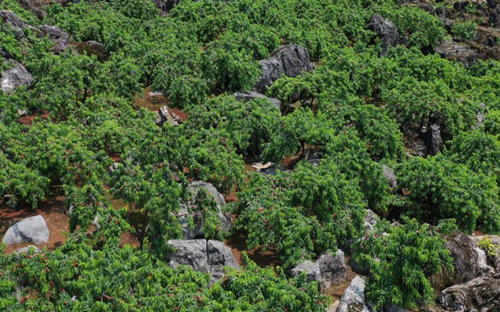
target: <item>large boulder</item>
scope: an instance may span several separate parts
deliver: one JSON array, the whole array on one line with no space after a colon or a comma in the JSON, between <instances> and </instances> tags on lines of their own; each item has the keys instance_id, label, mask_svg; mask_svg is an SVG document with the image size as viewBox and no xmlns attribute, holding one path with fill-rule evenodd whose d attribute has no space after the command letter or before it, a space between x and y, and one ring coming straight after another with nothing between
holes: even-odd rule
<instances>
[{"instance_id":1,"label":"large boulder","mask_svg":"<svg viewBox=\"0 0 500 312\"><path fill-rule=\"evenodd\" d=\"M389 47L391 46L395 47L397 45L399 38L398 30L397 29L393 22L386 18L384 18L379 15L373 15L367 29L373 30L382 43L382 55L384 55Z\"/></svg>"},{"instance_id":2,"label":"large boulder","mask_svg":"<svg viewBox=\"0 0 500 312\"><path fill-rule=\"evenodd\" d=\"M229 231L232 225L230 213L223 212L221 207L227 204L222 194L210 183L202 181L193 181L188 186L191 196L191 200L186 203L181 203L178 215L182 225L182 229L185 239L203 238L204 234L203 229L205 222L203 215L200 213L191 211L190 207L195 206L196 208L197 196L198 191L202 188L217 201L218 207L217 218L218 216L220 222L222 231ZM189 227L189 217L193 219L194 223L194 229Z\"/></svg>"},{"instance_id":3,"label":"large boulder","mask_svg":"<svg viewBox=\"0 0 500 312\"><path fill-rule=\"evenodd\" d=\"M185 265L193 267L194 270L211 274L211 282L214 283L224 275L224 267L227 266L235 268L240 268L230 249L221 242L219 241L199 239L197 240L169 240L168 245L174 248L175 251L166 258L171 267L175 268L181 265Z\"/></svg>"},{"instance_id":4,"label":"large boulder","mask_svg":"<svg viewBox=\"0 0 500 312\"><path fill-rule=\"evenodd\" d=\"M194 270L199 271L205 273L209 273L209 268L207 260L207 241L203 239L199 239L197 240L169 240L167 244L175 249L175 252L170 255L168 259L170 266L174 268L183 265L191 266Z\"/></svg>"},{"instance_id":5,"label":"large boulder","mask_svg":"<svg viewBox=\"0 0 500 312\"><path fill-rule=\"evenodd\" d=\"M23 242L33 242L38 245L39 244L43 244L47 242L49 238L49 230L46 223L44 219L40 214L36 216L27 218L12 225L7 231L4 236L3 241L6 245L12 245Z\"/></svg>"},{"instance_id":6,"label":"large boulder","mask_svg":"<svg viewBox=\"0 0 500 312\"><path fill-rule=\"evenodd\" d=\"M235 258L230 249L226 246L222 242L213 240L207 240L207 262L210 268L211 281L214 282L223 277L224 273L223 266L227 266L235 268L240 268Z\"/></svg>"},{"instance_id":7,"label":"large boulder","mask_svg":"<svg viewBox=\"0 0 500 312\"><path fill-rule=\"evenodd\" d=\"M305 272L308 281L316 281L320 283L322 289L326 289L345 280L347 271L345 261L345 256L343 251L339 249L335 255L331 253L325 253L320 256L316 262L308 261L301 263L291 270L291 277L298 277L302 272Z\"/></svg>"},{"instance_id":8,"label":"large boulder","mask_svg":"<svg viewBox=\"0 0 500 312\"><path fill-rule=\"evenodd\" d=\"M483 277L479 277L466 283L451 286L442 291L438 297L438 300L444 308L450 311L464 312L468 311L475 312L482 312L493 311L496 309L500 308L500 278Z\"/></svg>"},{"instance_id":9,"label":"large boulder","mask_svg":"<svg viewBox=\"0 0 500 312\"><path fill-rule=\"evenodd\" d=\"M305 71L310 72L315 68L310 61L310 57L308 51L303 46L292 44L279 48L270 58L260 61L262 73L253 89L262 94L266 94L268 88L283 74L289 77L295 77Z\"/></svg>"},{"instance_id":10,"label":"large boulder","mask_svg":"<svg viewBox=\"0 0 500 312\"><path fill-rule=\"evenodd\" d=\"M359 276L356 276L351 282L351 283L342 296L340 304L336 312L368 312L369 310L365 302L365 280Z\"/></svg>"},{"instance_id":11,"label":"large boulder","mask_svg":"<svg viewBox=\"0 0 500 312\"><path fill-rule=\"evenodd\" d=\"M475 278L481 274L482 270L479 264L479 258L474 241L468 236L460 232L456 232L448 236L448 237L444 247L450 251L450 256L453 258L454 272L444 270L437 275L431 276L429 279L433 287L436 291L440 291L447 287L457 284L467 282Z\"/></svg>"},{"instance_id":12,"label":"large boulder","mask_svg":"<svg viewBox=\"0 0 500 312\"><path fill-rule=\"evenodd\" d=\"M10 68L1 72L1 90L7 93L21 86L29 86L34 81L33 77L27 70L24 66L17 62L13 60L4 60L4 63Z\"/></svg>"}]
</instances>

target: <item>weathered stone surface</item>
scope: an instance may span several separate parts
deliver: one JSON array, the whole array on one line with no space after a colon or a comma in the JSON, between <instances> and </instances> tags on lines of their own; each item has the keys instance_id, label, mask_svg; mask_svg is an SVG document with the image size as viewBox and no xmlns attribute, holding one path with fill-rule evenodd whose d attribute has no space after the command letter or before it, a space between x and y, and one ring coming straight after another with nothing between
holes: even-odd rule
<instances>
[{"instance_id":1,"label":"weathered stone surface","mask_svg":"<svg viewBox=\"0 0 500 312\"><path fill-rule=\"evenodd\" d=\"M46 223L44 219L40 214L36 216L27 218L23 220L16 223L9 228L5 234L3 241L7 245L11 245L23 242L33 242L36 244L42 244L47 242L49 238L49 230Z\"/></svg>"},{"instance_id":2,"label":"weathered stone surface","mask_svg":"<svg viewBox=\"0 0 500 312\"><path fill-rule=\"evenodd\" d=\"M199 239L197 240L169 240L168 244L176 250L174 253L169 256L168 260L171 267L176 268L182 265L187 265L193 267L194 270L206 273L210 272L209 267L207 260L207 241L203 239Z\"/></svg>"},{"instance_id":3,"label":"weathered stone surface","mask_svg":"<svg viewBox=\"0 0 500 312\"><path fill-rule=\"evenodd\" d=\"M214 282L223 277L224 273L224 266L232 267L238 269L239 266L230 249L226 246L222 242L213 240L207 240L207 262L210 268L211 281Z\"/></svg>"},{"instance_id":4,"label":"weathered stone surface","mask_svg":"<svg viewBox=\"0 0 500 312\"><path fill-rule=\"evenodd\" d=\"M500 279L488 277L479 277L466 283L451 286L442 291L438 297L438 300L444 308L450 311L465 312L485 312L500 308Z\"/></svg>"},{"instance_id":5,"label":"weathered stone surface","mask_svg":"<svg viewBox=\"0 0 500 312\"><path fill-rule=\"evenodd\" d=\"M387 166L386 165L382 165L383 171L383 175L389 182L393 189L397 189L397 179L395 174L393 170Z\"/></svg>"},{"instance_id":6,"label":"weathered stone surface","mask_svg":"<svg viewBox=\"0 0 500 312\"><path fill-rule=\"evenodd\" d=\"M364 226L367 231L372 230L377 223L379 219L378 215L370 209L366 209L366 214L364 218Z\"/></svg>"},{"instance_id":7,"label":"weathered stone surface","mask_svg":"<svg viewBox=\"0 0 500 312\"><path fill-rule=\"evenodd\" d=\"M175 268L181 265L187 265L198 271L211 274L211 282L214 283L224 275L224 267L227 266L235 268L240 268L230 249L221 242L220 241L199 239L200 240L169 240L168 244L175 249L175 252L168 256L167 259L171 267Z\"/></svg>"},{"instance_id":8,"label":"weathered stone surface","mask_svg":"<svg viewBox=\"0 0 500 312\"><path fill-rule=\"evenodd\" d=\"M351 282L351 283L342 296L340 304L336 312L369 312L368 308L365 303L365 293L364 295L365 287L365 280L359 276L356 276Z\"/></svg>"},{"instance_id":9,"label":"weathered stone surface","mask_svg":"<svg viewBox=\"0 0 500 312\"><path fill-rule=\"evenodd\" d=\"M180 222L181 220L183 234L185 239L201 238L204 237L203 229L205 221L203 215L199 213L190 211L190 206L196 205L197 193L201 188L205 189L208 195L212 195L217 202L219 207L219 211L217 215L221 223L221 229L224 231L230 231L232 223L230 213L223 212L222 208L226 203L222 194L210 183L202 181L193 181L188 186L191 193L191 201L185 203L181 203L178 215ZM192 230L189 226L188 217L193 219L195 227Z\"/></svg>"},{"instance_id":10,"label":"weathered stone surface","mask_svg":"<svg viewBox=\"0 0 500 312\"><path fill-rule=\"evenodd\" d=\"M291 277L295 277L299 276L302 272L305 272L306 276L308 282L316 281L320 281L321 279L321 275L320 271L319 264L309 260L307 260L299 264L294 268L291 271Z\"/></svg>"},{"instance_id":11,"label":"weathered stone surface","mask_svg":"<svg viewBox=\"0 0 500 312\"><path fill-rule=\"evenodd\" d=\"M24 29L29 29L33 30L36 29L32 26L28 24L21 19L14 13L10 11L4 10L0 10L0 19L2 19L4 23L10 25L14 31L16 39L20 39L25 36L24 31Z\"/></svg>"},{"instance_id":12,"label":"weathered stone surface","mask_svg":"<svg viewBox=\"0 0 500 312\"><path fill-rule=\"evenodd\" d=\"M33 77L27 70L24 66L17 62L13 60L8 61L4 60L4 63L8 64L9 69L5 70L1 72L1 90L7 93L21 86L25 86L25 85L29 86L34 81Z\"/></svg>"},{"instance_id":13,"label":"weathered stone surface","mask_svg":"<svg viewBox=\"0 0 500 312\"><path fill-rule=\"evenodd\" d=\"M482 59L483 55L478 52L465 43L458 43L451 41L445 41L436 47L435 51L441 55L441 57L445 58L449 60L455 60L463 63L465 68L467 69L475 63L478 59Z\"/></svg>"},{"instance_id":14,"label":"weathered stone surface","mask_svg":"<svg viewBox=\"0 0 500 312\"><path fill-rule=\"evenodd\" d=\"M478 264L478 255L476 251L476 244L466 235L460 232L456 232L447 237L447 241L444 245L446 249L450 250L455 270L453 273L445 270L439 274L430 277L429 280L436 291L440 291L449 286L469 281L477 277L481 271Z\"/></svg>"},{"instance_id":15,"label":"weathered stone surface","mask_svg":"<svg viewBox=\"0 0 500 312\"><path fill-rule=\"evenodd\" d=\"M320 256L316 262L314 262L307 260L301 263L291 270L291 277L298 277L302 272L305 272L308 281L318 281L323 289L326 289L345 280L347 271L345 261L345 256L343 251L339 249L334 256L332 253L325 253Z\"/></svg>"},{"instance_id":16,"label":"weathered stone surface","mask_svg":"<svg viewBox=\"0 0 500 312\"><path fill-rule=\"evenodd\" d=\"M33 252L36 253L42 252L41 251L41 250L35 246L33 245L29 245L29 246L15 250L15 253L21 254L19 253L29 252L31 248L33 248Z\"/></svg>"},{"instance_id":17,"label":"weathered stone surface","mask_svg":"<svg viewBox=\"0 0 500 312\"><path fill-rule=\"evenodd\" d=\"M69 46L69 36L66 32L62 31L59 27L46 25L42 25L37 28L42 32L42 34L47 36L53 41L57 44L56 45L53 49L53 50L56 54L61 52L68 48Z\"/></svg>"},{"instance_id":18,"label":"weathered stone surface","mask_svg":"<svg viewBox=\"0 0 500 312\"><path fill-rule=\"evenodd\" d=\"M382 43L382 55L384 55L389 47L391 46L395 47L397 45L399 38L398 30L397 29L393 22L386 18L384 18L376 14L372 16L369 26L368 24L368 29L373 30Z\"/></svg>"},{"instance_id":19,"label":"weathered stone surface","mask_svg":"<svg viewBox=\"0 0 500 312\"><path fill-rule=\"evenodd\" d=\"M341 250L339 248L334 256L332 253L325 253L320 256L317 261L320 270L321 278L321 287L326 288L339 283L345 280L347 270L345 260L345 253Z\"/></svg>"},{"instance_id":20,"label":"weathered stone surface","mask_svg":"<svg viewBox=\"0 0 500 312\"><path fill-rule=\"evenodd\" d=\"M261 94L265 94L271 85L284 74L289 77L295 77L305 71L311 72L314 68L310 61L309 53L303 46L297 45L287 45L278 49L270 58L260 61L262 73L253 89Z\"/></svg>"},{"instance_id":21,"label":"weathered stone surface","mask_svg":"<svg viewBox=\"0 0 500 312\"><path fill-rule=\"evenodd\" d=\"M427 132L427 142L428 154L432 156L436 155L440 150L442 148L443 142L441 137L441 133L440 126L436 124L432 124L429 128Z\"/></svg>"},{"instance_id":22,"label":"weathered stone surface","mask_svg":"<svg viewBox=\"0 0 500 312\"><path fill-rule=\"evenodd\" d=\"M183 123L182 119L176 114L168 110L168 106L164 105L166 106L161 107L157 113L157 118L155 123L160 126L167 122L171 125L174 126L178 126Z\"/></svg>"},{"instance_id":23,"label":"weathered stone surface","mask_svg":"<svg viewBox=\"0 0 500 312\"><path fill-rule=\"evenodd\" d=\"M254 91L249 91L244 93L238 92L234 94L234 95L237 100L247 102L251 100L258 99L266 99L275 107L279 110L281 109L281 104L282 104L280 100L275 98L269 98L262 94Z\"/></svg>"}]
</instances>

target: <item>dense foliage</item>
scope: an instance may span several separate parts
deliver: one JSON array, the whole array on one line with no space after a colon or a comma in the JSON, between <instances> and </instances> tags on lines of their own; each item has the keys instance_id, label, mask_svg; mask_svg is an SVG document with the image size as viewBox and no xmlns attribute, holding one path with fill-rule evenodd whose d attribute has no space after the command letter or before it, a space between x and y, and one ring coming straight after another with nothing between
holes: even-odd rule
<instances>
[{"instance_id":1,"label":"dense foliage","mask_svg":"<svg viewBox=\"0 0 500 312\"><path fill-rule=\"evenodd\" d=\"M433 50L445 40L475 41L479 31L476 21L459 21L447 29L440 18L418 6L395 0L297 0L181 1L168 12L162 12L149 0L84 1L46 4L43 20L14 0L1 1L0 10L14 11L27 26L21 32L8 23L0 23L0 51L3 58L21 63L33 76L35 82L6 93L0 90L0 197L10 206L36 209L42 200L61 195L71 213L69 242L44 254L0 255L0 282L0 308L13 310L147 310L224 311L247 310L264 311L322 311L328 300L318 294L318 284L306 284L304 276L289 280L284 273L299 263L354 240L372 270L367 279L367 298L379 306L392 302L408 307L433 299L427 276L451 265L437 227L442 219L453 219L462 232L500 233L500 61L479 60L470 66L443 58ZM198 180L208 181L235 203L227 205L236 221L231 233L221 231L217 202L202 190L187 211L203 215L205 237L219 240L242 235L248 249L258 248L274 252L280 268L260 268L244 256L246 266L240 271L230 270L221 281L209 288L208 277L186 268L172 269L163 261L170 252L167 241L182 237L179 207L193 200L188 183ZM308 50L315 69L293 77L281 76L265 94L282 102L280 109L264 98L240 102L233 93L250 91L262 73L259 63L285 44L300 44ZM155 125L155 113L138 104L146 91L160 91L170 105L189 115L181 125ZM399 45L387 47L369 26L374 13L392 21L399 32ZM427 145L429 126L438 125L444 146L436 156L418 156L415 146ZM368 234L363 226L367 208L386 219L406 223L401 227L382 227ZM70 36L67 49L57 50L53 37L38 30L40 25L55 25ZM273 174L248 173L252 161L274 162ZM118 247L119 237L126 231L138 237L140 248ZM398 186L387 180L387 169L394 171ZM0 62L0 71L12 67L13 62ZM112 199L121 199L125 207L113 207ZM18 111L27 109L29 116L20 118Z\"/></svg>"}]
</instances>

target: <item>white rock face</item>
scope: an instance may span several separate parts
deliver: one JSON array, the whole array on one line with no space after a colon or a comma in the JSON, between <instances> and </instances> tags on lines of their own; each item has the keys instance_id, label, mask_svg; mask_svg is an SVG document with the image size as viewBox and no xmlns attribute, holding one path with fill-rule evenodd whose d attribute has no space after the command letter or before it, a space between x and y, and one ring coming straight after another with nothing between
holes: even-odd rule
<instances>
[{"instance_id":1,"label":"white rock face","mask_svg":"<svg viewBox=\"0 0 500 312\"><path fill-rule=\"evenodd\" d=\"M346 289L343 295L339 306L336 312L352 312L350 311L368 312L369 311L365 303L365 297L364 293L365 289L365 280L357 275L351 282L350 286Z\"/></svg>"},{"instance_id":2,"label":"white rock face","mask_svg":"<svg viewBox=\"0 0 500 312\"><path fill-rule=\"evenodd\" d=\"M50 236L48 227L44 219L41 215L37 215L39 216L30 217L16 223L9 228L5 234L3 241L6 245L11 245L23 242L33 242L36 244L42 244L47 242Z\"/></svg>"},{"instance_id":3,"label":"white rock face","mask_svg":"<svg viewBox=\"0 0 500 312\"><path fill-rule=\"evenodd\" d=\"M31 74L27 70L26 68L19 63L13 60L3 62L10 64L11 68L8 69L1 72L1 90L7 93L15 89L20 86L26 85L30 85L34 80Z\"/></svg>"}]
</instances>

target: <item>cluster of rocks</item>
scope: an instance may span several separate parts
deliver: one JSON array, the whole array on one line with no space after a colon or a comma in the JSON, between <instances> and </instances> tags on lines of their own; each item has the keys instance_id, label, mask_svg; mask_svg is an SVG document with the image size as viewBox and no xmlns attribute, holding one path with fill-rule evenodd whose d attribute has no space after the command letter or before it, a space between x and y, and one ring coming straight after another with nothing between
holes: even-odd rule
<instances>
[{"instance_id":1,"label":"cluster of rocks","mask_svg":"<svg viewBox=\"0 0 500 312\"><path fill-rule=\"evenodd\" d=\"M28 24L11 11L4 10L0 10L0 22L9 26L13 29L16 39L20 40L26 36L26 31L34 32L41 37L47 37L55 43L55 46L51 49L56 55L73 46L70 43L70 36L59 28L55 26L43 25L36 27ZM0 47L0 54L7 69L1 72L1 91L8 93L21 86L30 86L34 81L33 77L23 65L13 59L14 56ZM105 54L105 49L104 44L94 41L74 43L74 51L81 53L95 54L102 58ZM36 14L42 12L28 0L21 0L21 5L31 10Z\"/></svg>"},{"instance_id":2,"label":"cluster of rocks","mask_svg":"<svg viewBox=\"0 0 500 312\"><path fill-rule=\"evenodd\" d=\"M183 123L183 121L180 116L179 116L173 112L169 111L168 106L164 105L166 106L161 107L157 113L157 118L155 123L160 126L163 126L163 124L168 123L173 126L178 126Z\"/></svg>"}]
</instances>

